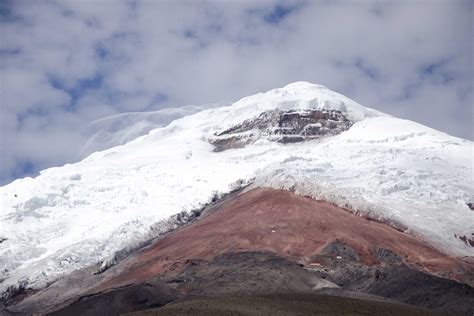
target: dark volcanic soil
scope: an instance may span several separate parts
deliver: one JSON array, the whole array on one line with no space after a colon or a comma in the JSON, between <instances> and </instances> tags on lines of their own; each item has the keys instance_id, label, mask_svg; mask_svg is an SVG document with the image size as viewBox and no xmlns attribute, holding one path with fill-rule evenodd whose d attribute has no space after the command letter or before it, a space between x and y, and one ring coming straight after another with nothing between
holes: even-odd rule
<instances>
[{"instance_id":1,"label":"dark volcanic soil","mask_svg":"<svg viewBox=\"0 0 474 316\"><path fill-rule=\"evenodd\" d=\"M154 308L160 309L142 315L201 314L223 314L222 306L228 306L230 311L251 315L259 311L263 314L311 314L338 315L357 311L361 315L436 315L449 312L455 315L474 315L474 288L453 280L462 280L468 283L473 280L473 265L449 256L414 237L377 222L367 220L331 205L296 195L286 191L267 189L254 189L247 192L229 197L201 219L171 233L101 274L93 275L95 269L91 268L76 272L14 306L9 307L10 311L23 313L56 311L53 315L111 315ZM413 305L429 309L417 309Z\"/></svg>"},{"instance_id":2,"label":"dark volcanic soil","mask_svg":"<svg viewBox=\"0 0 474 316\"><path fill-rule=\"evenodd\" d=\"M411 269L403 264L371 267L349 260L334 259L324 256L319 259L327 263L324 269L308 268L294 262L269 253L253 252L223 254L210 261L196 261L189 265L178 275L151 279L140 285L134 285L85 297L51 315L116 315L120 313L167 306L164 310L158 309L157 315L178 312L189 315L197 309L202 314L208 312L216 315L221 314L224 304L230 304L230 311L240 311L246 315L257 309L263 313L269 312L290 315L295 305L302 304L299 313L312 312L309 314L325 313L337 315L343 312L356 311L362 315L446 315L448 311L455 315L472 315L474 311L474 289L456 282L436 277ZM429 310L415 308L413 305L429 308ZM340 298L323 298L327 296ZM143 315L154 315L150 312ZM164 304L171 302L170 306Z\"/></svg>"},{"instance_id":3,"label":"dark volcanic soil","mask_svg":"<svg viewBox=\"0 0 474 316\"><path fill-rule=\"evenodd\" d=\"M187 315L191 316L200 315L204 316L211 315L312 315L330 316L351 315L397 315L412 316L445 315L442 313L429 311L411 306L387 302L374 301L315 294L299 294L294 293L290 294L263 295L257 296L229 296L198 298L168 305L160 309L146 310L125 315L130 316Z\"/></svg>"}]
</instances>

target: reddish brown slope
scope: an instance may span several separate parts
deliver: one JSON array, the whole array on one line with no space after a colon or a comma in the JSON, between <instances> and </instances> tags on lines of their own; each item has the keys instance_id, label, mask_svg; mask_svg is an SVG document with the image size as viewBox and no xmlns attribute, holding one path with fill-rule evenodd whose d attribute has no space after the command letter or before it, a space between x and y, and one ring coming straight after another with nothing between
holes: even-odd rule
<instances>
[{"instance_id":1,"label":"reddish brown slope","mask_svg":"<svg viewBox=\"0 0 474 316\"><path fill-rule=\"evenodd\" d=\"M217 210L204 218L161 239L138 256L121 269L124 273L103 283L95 290L100 290L144 281L154 276L178 272L191 260L209 260L218 255L230 252L257 251L268 251L309 265L326 245L337 240L349 245L357 251L362 262L367 265L374 265L379 263L373 254L376 249L388 249L400 255L407 263L433 273L442 273L456 279L456 271L468 270L472 271L472 267L433 248L415 237L398 231L386 225L361 218L332 205L296 195L287 191L259 188L239 195L226 201Z\"/></svg>"}]
</instances>

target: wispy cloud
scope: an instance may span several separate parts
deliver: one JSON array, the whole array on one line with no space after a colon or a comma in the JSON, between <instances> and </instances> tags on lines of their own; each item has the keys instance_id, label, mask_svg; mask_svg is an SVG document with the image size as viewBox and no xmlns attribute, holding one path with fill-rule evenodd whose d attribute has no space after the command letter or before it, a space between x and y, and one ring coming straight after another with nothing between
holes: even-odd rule
<instances>
[{"instance_id":1,"label":"wispy cloud","mask_svg":"<svg viewBox=\"0 0 474 316\"><path fill-rule=\"evenodd\" d=\"M0 1L1 152L0 184L46 167L78 160L78 149L84 140L80 133L81 127L98 118L123 112L151 110L188 104L199 104L233 99L300 80L323 84L364 104L392 114L417 121L458 136L473 139L472 78L472 1L419 0L415 1L224 1L32 1Z\"/></svg>"}]
</instances>

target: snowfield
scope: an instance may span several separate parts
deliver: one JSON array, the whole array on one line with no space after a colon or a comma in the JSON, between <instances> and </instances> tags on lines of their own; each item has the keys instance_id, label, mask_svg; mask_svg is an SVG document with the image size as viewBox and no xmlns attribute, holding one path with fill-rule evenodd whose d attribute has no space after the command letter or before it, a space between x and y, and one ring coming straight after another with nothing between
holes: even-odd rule
<instances>
[{"instance_id":1,"label":"snowfield","mask_svg":"<svg viewBox=\"0 0 474 316\"><path fill-rule=\"evenodd\" d=\"M79 158L85 158L94 152L103 150L120 145L124 144L135 139L140 136L148 134L151 130L168 125L172 121L177 119L203 110L208 108L217 107L219 104L209 104L200 106L190 105L174 108L166 108L155 111L147 112L135 112L121 113L96 120L85 126L82 132L86 139L85 143L78 154Z\"/></svg>"},{"instance_id":2,"label":"snowfield","mask_svg":"<svg viewBox=\"0 0 474 316\"><path fill-rule=\"evenodd\" d=\"M80 162L42 171L39 177L20 179L0 188L1 208L0 244L1 292L20 283L38 289L65 273L110 259L115 252L150 238L166 228L166 219L175 214L200 208L211 201L216 195L226 193L253 179L257 185L288 189L350 208L359 213L396 223L446 252L459 256L474 256L474 249L455 236L474 236L474 214L465 203L474 201L473 142L454 137L413 122L392 117L365 107L322 86L299 82L277 89L247 97L229 106L205 110L176 120L126 144L95 153ZM350 129L338 135L317 140L292 144L283 144L262 139L243 148L214 152L209 140L217 133L267 111L287 110L324 109L342 111L354 124Z\"/></svg>"}]
</instances>

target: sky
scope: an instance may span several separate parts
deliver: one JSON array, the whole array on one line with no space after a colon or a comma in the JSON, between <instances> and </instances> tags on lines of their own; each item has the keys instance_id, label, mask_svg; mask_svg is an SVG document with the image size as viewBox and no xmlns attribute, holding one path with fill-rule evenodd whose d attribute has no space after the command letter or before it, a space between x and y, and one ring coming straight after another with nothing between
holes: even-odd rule
<instances>
[{"instance_id":1,"label":"sky","mask_svg":"<svg viewBox=\"0 0 474 316\"><path fill-rule=\"evenodd\" d=\"M297 81L307 81L324 85L362 104L399 117L413 120L458 137L474 140L473 121L473 0L410 0L388 1L315 0L289 1L268 0L248 1L166 1L64 0L58 1L0 0L0 185L18 178L37 175L38 170L80 160L79 150L85 141L84 130L93 120L125 112L150 111L189 104L200 104L235 101L245 96L275 88Z\"/></svg>"}]
</instances>

